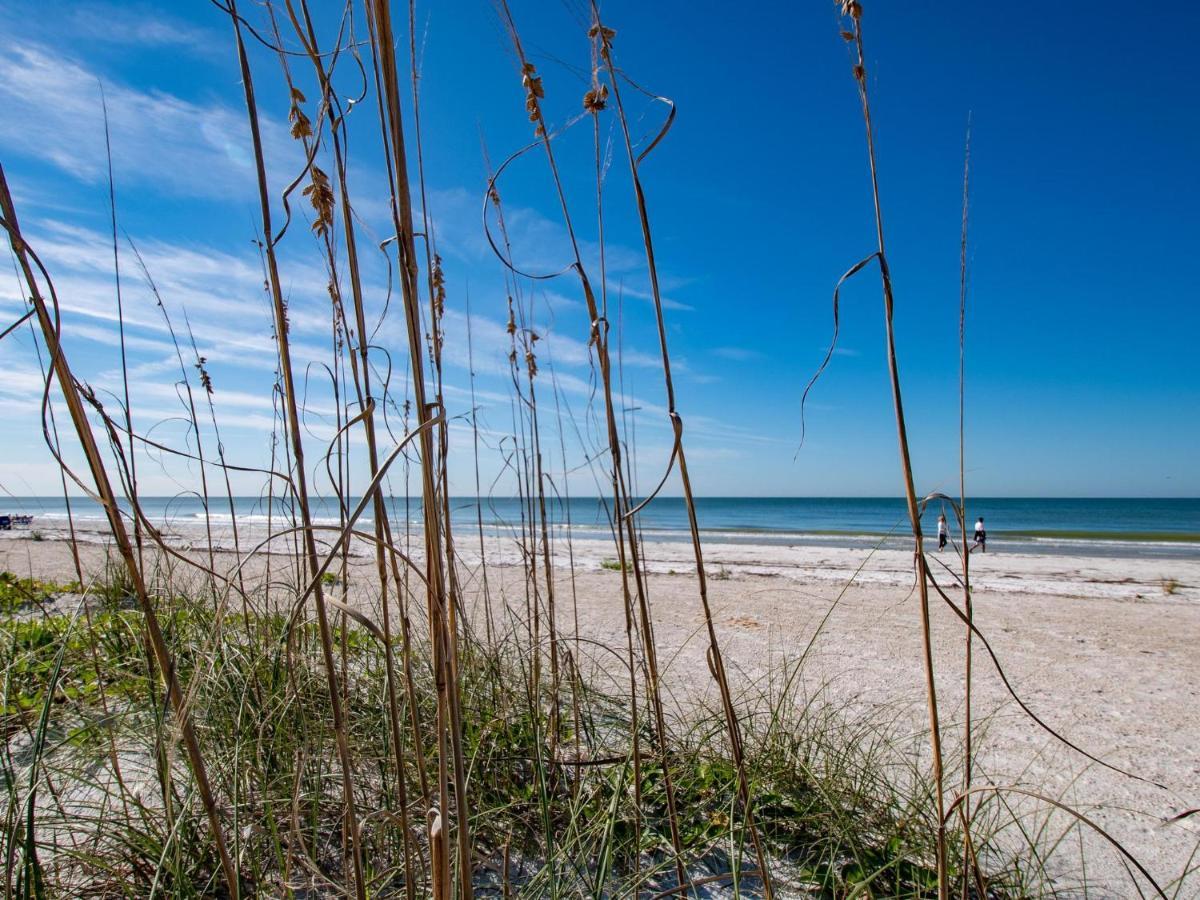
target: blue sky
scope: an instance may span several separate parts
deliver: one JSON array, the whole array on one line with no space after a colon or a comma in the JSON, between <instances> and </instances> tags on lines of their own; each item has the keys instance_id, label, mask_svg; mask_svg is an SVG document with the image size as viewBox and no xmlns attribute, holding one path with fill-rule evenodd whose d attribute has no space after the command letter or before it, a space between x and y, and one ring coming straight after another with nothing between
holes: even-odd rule
<instances>
[{"instance_id":1,"label":"blue sky","mask_svg":"<svg viewBox=\"0 0 1200 900\"><path fill-rule=\"evenodd\" d=\"M867 4L864 20L903 381L919 490L957 484L958 255L963 138L968 111L973 115L967 438L969 490L976 495L1200 495L1200 315L1194 274L1200 203L1197 61L1190 45L1200 13L1183 5L1165 23L1131 16L1127 5L1097 3L1049 16L1045 4ZM619 62L634 80L678 103L676 126L643 167L666 297L670 344L697 492L712 495L893 495L900 489L877 276L865 271L843 293L841 349L810 398L807 444L797 458L800 392L824 354L831 330L830 292L840 273L874 248L862 121L833 3L802 3L606 2ZM102 390L119 386L99 82L108 98L121 229L139 246L177 327L187 315L211 370L227 457L252 466L268 461L273 355L255 239L257 215L248 137L229 23L211 3L39 3L0 0L0 106L7 111L0 152L27 235L51 267L63 304L68 351L80 376ZM531 140L515 59L492 3L446 0L419 9L422 113L429 205L448 276L447 398L452 416L469 410L465 302L470 295L483 429L492 448L510 427L504 275L481 235L480 210L486 175L481 137L494 163ZM614 118L604 115L602 139L613 144L604 197L612 303L621 294L625 405L636 407L639 478L656 481L670 446L655 331L634 206ZM181 443L179 373L160 315L124 242L121 264L138 429ZM10 494L53 493L59 484L40 435L37 362L28 331L0 343L0 418L10 436L0 467L0 484ZM584 4L515 3L514 16L546 86L546 116L555 127L576 116L590 69ZM550 362L570 408L582 418L588 402L587 324L577 283L564 277L532 290L547 394ZM564 231L541 157L517 162L500 186L519 261L546 270L566 264ZM324 272L302 214L280 248L301 364L329 358L329 315ZM387 238L386 195L371 102L352 116L351 190L371 242ZM253 60L275 190L299 168L297 147L286 135L287 96L276 59L257 49ZM595 252L591 124L584 120L557 143L568 195L590 261ZM315 367L310 374L308 432L314 457L330 436L330 401ZM187 467L149 458L141 468L144 491L170 494L196 481ZM469 430L456 423L451 474L457 491L473 491ZM367 262L370 309L382 310L387 268L374 256ZM630 109L640 139L656 132L663 107L639 102ZM20 288L11 276L0 280L0 306L7 320L20 315ZM403 371L401 325L394 314L378 335ZM501 476L500 452L484 449L484 482ZM358 90L348 66L337 83L345 96ZM595 490L584 471L571 484L577 494ZM585 452L568 432L570 465Z\"/></svg>"}]
</instances>

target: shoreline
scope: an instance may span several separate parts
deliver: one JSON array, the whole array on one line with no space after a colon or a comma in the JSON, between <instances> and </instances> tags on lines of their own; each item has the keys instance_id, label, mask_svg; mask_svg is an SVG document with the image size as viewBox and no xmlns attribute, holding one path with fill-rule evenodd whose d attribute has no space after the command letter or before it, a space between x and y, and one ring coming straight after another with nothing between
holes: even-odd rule
<instances>
[{"instance_id":1,"label":"shoreline","mask_svg":"<svg viewBox=\"0 0 1200 900\"><path fill-rule=\"evenodd\" d=\"M980 498L968 500L969 524L977 515L987 517L989 552L1056 557L1119 557L1129 559L1200 560L1200 498ZM700 533L706 546L737 545L820 548L909 550L911 531L903 501L897 498L833 497L700 497L694 502ZM147 496L139 498L146 519L172 533L171 541L229 544L233 529L248 532L292 524L294 511L285 499L251 495L202 499L193 495ZM473 537L481 525L488 537L500 540L519 534L531 511L521 498L498 496L476 497L463 495L449 500L454 533ZM612 540L611 509L605 497L576 496L547 502L548 527L555 540ZM638 514L639 531L646 544L691 543L689 515L681 498L660 496ZM68 532L68 501L62 497L13 497L0 505L0 514L11 512L35 517L30 530L59 538ZM107 531L106 517L93 500L77 497L69 499L70 514L83 540ZM421 527L420 498L391 496L386 503L393 533L402 534ZM348 496L344 510L336 497L312 497L309 509L313 523L335 527L360 498ZM928 536L936 535L935 518L940 511L950 517L952 546L961 535L950 504L935 498L925 505L922 526ZM370 531L373 526L373 507L364 508L358 525Z\"/></svg>"},{"instance_id":2,"label":"shoreline","mask_svg":"<svg viewBox=\"0 0 1200 900\"><path fill-rule=\"evenodd\" d=\"M989 551L971 553L971 579L975 591L1003 594L1034 593L1050 596L1137 601L1162 598L1170 602L1200 602L1200 558L1038 554L1009 551L989 541ZM913 583L911 540L908 536L904 547L820 545L703 541L703 558L709 579L740 576L832 585L854 583L907 588ZM556 567L566 570L573 562L577 569L592 571L614 566L616 553L610 536L576 536L551 538L551 556ZM460 563L477 567L483 558L490 567L521 566L524 554L517 536L485 533L482 554L477 530L466 530L455 544ZM663 575L688 575L696 570L691 541L646 539L642 547L646 572ZM68 535L50 532L35 538L27 531L0 532L0 556L8 556L11 547L68 544ZM185 553L208 547L203 527L162 533L169 547ZM926 542L928 559L948 583L952 581L945 567L956 567L958 556L952 544L940 552ZM240 528L238 545L244 555L268 537L263 524ZM76 531L80 546L105 547L112 541L106 529ZM213 552L232 556L236 551L231 532L213 533ZM374 552L370 542L355 538L350 541L349 556L370 559ZM419 530L397 540L413 558L421 558ZM284 539L276 539L271 546L272 556L296 552ZM330 546L327 536L318 532L318 546ZM357 529L368 532L370 524L359 522Z\"/></svg>"},{"instance_id":3,"label":"shoreline","mask_svg":"<svg viewBox=\"0 0 1200 900\"><path fill-rule=\"evenodd\" d=\"M1030 557L1067 560L1118 559L1124 563L1160 565L1200 563L1200 534L1160 532L1112 532L1065 530L989 531L987 554L1012 558ZM902 528L887 532L832 530L789 531L777 529L742 527L738 529L699 529L705 550L719 552L724 548L744 548L764 558L776 554L785 559L791 552L911 552L912 533ZM211 513L208 522L194 514L151 520L170 545L182 548L203 544L232 550L236 526L243 548L266 536L269 522L276 531L290 521L284 516L239 516L234 520L220 511ZM69 540L72 532L65 516L49 514L35 517L33 525L0 532L0 539ZM552 543L587 547L612 543L612 533L606 526L554 523L550 531ZM678 528L650 527L641 529L641 539L647 548L668 548L658 552L671 557L673 545L691 546L690 533ZM74 517L75 538L82 543L105 543L109 538L106 518L92 515ZM513 525L484 522L485 543L501 545L518 540L519 529ZM478 545L478 522L457 522L456 533ZM373 519L366 511L356 524L358 530L373 530ZM313 517L314 524L326 527L338 526L338 518ZM956 552L959 536L953 532L946 553ZM404 521L392 521L393 533L405 534ZM927 549L932 550L935 537L925 534ZM975 547L972 560L986 556ZM419 524L408 529L419 534Z\"/></svg>"}]
</instances>

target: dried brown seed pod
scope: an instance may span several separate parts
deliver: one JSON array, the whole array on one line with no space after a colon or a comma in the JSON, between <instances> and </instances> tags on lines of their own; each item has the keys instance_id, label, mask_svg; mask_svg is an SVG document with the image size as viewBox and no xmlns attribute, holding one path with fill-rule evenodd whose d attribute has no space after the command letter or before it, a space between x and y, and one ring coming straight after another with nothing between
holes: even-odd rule
<instances>
[{"instance_id":1,"label":"dried brown seed pod","mask_svg":"<svg viewBox=\"0 0 1200 900\"><path fill-rule=\"evenodd\" d=\"M593 113L597 113L606 108L608 95L607 85L602 84L586 92L583 99L583 106L586 111Z\"/></svg>"},{"instance_id":2,"label":"dried brown seed pod","mask_svg":"<svg viewBox=\"0 0 1200 900\"><path fill-rule=\"evenodd\" d=\"M299 105L306 102L304 94L297 88L293 87L291 91L291 99L288 117L291 124L290 133L293 138L298 140L312 136L311 122Z\"/></svg>"},{"instance_id":3,"label":"dried brown seed pod","mask_svg":"<svg viewBox=\"0 0 1200 900\"><path fill-rule=\"evenodd\" d=\"M311 171L311 183L303 190L302 194L308 197L316 213L316 218L312 226L313 231L323 236L332 225L335 201L328 177L319 167L313 165Z\"/></svg>"}]
</instances>

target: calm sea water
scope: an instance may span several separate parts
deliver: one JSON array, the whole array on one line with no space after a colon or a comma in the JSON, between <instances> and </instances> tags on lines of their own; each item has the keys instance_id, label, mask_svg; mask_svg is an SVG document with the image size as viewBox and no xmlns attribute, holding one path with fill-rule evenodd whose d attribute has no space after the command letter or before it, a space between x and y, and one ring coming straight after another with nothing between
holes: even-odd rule
<instances>
[{"instance_id":1,"label":"calm sea water","mask_svg":"<svg viewBox=\"0 0 1200 900\"><path fill-rule=\"evenodd\" d=\"M968 500L969 525L981 514L986 520L990 551L1012 551L1050 554L1200 558L1200 499L1129 499L976 498ZM836 546L907 546L910 536L905 503L901 498L732 498L706 497L696 500L698 522L706 542L792 544ZM460 529L474 528L479 508L487 531L494 532L519 528L526 509L518 499L462 497L454 499L452 517ZM575 535L601 537L610 534L609 506L596 498L572 498L570 504L548 500L548 513L560 530L568 523ZM646 540L687 540L688 523L685 505L680 498L660 497L639 513L639 521ZM203 526L205 509L194 495L171 498L143 498L143 510L153 520L183 531ZM0 501L0 513L35 515L33 527L57 531L66 525L66 505L61 497L12 497ZM248 524L266 524L268 511L265 500L255 497L235 498L235 516ZM390 517L398 527L407 519L417 526L421 518L420 500L392 499ZM100 527L104 517L98 506L86 499L74 499L71 510L83 526ZM328 499L314 500L313 517L321 524L337 524L340 515L335 502ZM208 515L215 528L230 522L227 499L212 498ZM944 508L935 502L926 511L923 524L926 533L935 533L937 513ZM288 518L289 509L278 504L271 515L275 522ZM958 533L952 509L944 507L953 534ZM369 507L360 522L370 522Z\"/></svg>"}]
</instances>

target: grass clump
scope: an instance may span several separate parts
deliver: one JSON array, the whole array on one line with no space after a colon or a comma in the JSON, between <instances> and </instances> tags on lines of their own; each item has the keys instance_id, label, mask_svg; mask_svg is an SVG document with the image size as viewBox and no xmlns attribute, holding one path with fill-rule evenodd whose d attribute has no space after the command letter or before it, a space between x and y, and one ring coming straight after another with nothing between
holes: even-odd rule
<instances>
[{"instance_id":1,"label":"grass clump","mask_svg":"<svg viewBox=\"0 0 1200 900\"><path fill-rule=\"evenodd\" d=\"M8 660L4 672L3 702L0 706L0 725L6 736L33 725L28 718L42 707L58 653L64 657L51 702L87 705L97 701L102 682L111 696L131 697L147 693L144 652L137 635L139 625L132 614L106 612L93 616L92 629L85 631L73 626L71 615L58 614L35 619L6 621L0 629L0 635ZM96 667L93 651L103 656L103 667Z\"/></svg>"},{"instance_id":2,"label":"grass clump","mask_svg":"<svg viewBox=\"0 0 1200 900\"><path fill-rule=\"evenodd\" d=\"M47 786L35 799L34 844L50 896L151 893L192 897L223 896L220 869L189 772L169 750L173 740L135 610L104 609L84 618L62 614L0 624L5 653L3 725L7 741L4 817L12 836L28 798L29 765L38 765ZM549 682L542 685L542 702L530 703L529 649L517 629L489 644L465 640L460 657L465 752L468 757L477 896L650 896L676 886L664 773L658 756L642 759L639 797L633 794L629 696L604 690L601 674L574 677L559 699L562 709L575 708L551 743ZM318 627L277 612L218 616L212 598L179 590L156 596L223 819L237 843L245 896L283 896L344 880L342 800ZM842 897L857 887L873 896L918 898L937 895L930 787L920 779L896 779L885 765L886 742L818 707L766 692L739 699L746 728L745 764L757 797L756 822L771 854L776 882L819 897ZM377 897L406 896L405 853L417 856L415 895L427 894L428 836L404 840L401 812L416 820L423 801L422 770L433 767L435 747L403 731L402 771L394 771L386 702L386 654L377 634L348 618L335 622L342 690L356 769L355 799L363 814L364 874ZM755 897L760 888L738 807L738 775L723 740L721 708L701 704L680 711L664 741L679 812L679 837L692 879L717 878ZM414 651L412 700L418 721L436 715L437 691L428 660ZM54 683L45 752L35 761L28 758L47 686ZM1008 870L993 873L994 897L1010 896ZM651 717L636 718L643 747L652 744Z\"/></svg>"},{"instance_id":3,"label":"grass clump","mask_svg":"<svg viewBox=\"0 0 1200 900\"><path fill-rule=\"evenodd\" d=\"M0 613L10 614L24 608L39 607L59 593L71 593L78 592L80 588L77 582L56 583L27 577L23 578L9 571L2 571L0 575Z\"/></svg>"}]
</instances>

